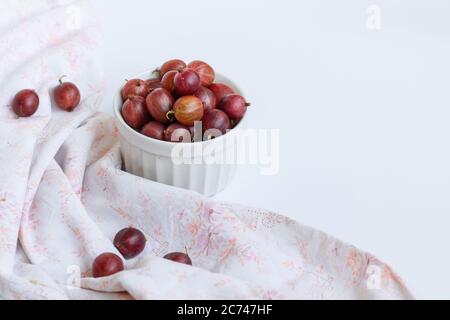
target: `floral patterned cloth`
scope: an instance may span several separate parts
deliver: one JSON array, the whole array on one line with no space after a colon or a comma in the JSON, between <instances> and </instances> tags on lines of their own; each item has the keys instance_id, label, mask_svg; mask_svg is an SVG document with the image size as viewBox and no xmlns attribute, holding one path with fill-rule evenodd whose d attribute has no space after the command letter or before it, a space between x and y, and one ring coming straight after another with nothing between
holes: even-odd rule
<instances>
[{"instance_id":1,"label":"floral patterned cloth","mask_svg":"<svg viewBox=\"0 0 450 320\"><path fill-rule=\"evenodd\" d=\"M413 297L392 270L374 257L323 233L309 228L276 213L207 199L195 193L158 184L126 173L122 169L117 130L111 117L96 113L103 92L102 69L95 29L83 20L83 27L77 26L77 15L81 8L85 21L87 7L84 1L58 0L1 0L0 6L0 164L0 298L5 299L382 299L407 299ZM118 253L111 243L115 233L126 226L138 227L149 239L144 255L127 262L127 271L108 278L91 279L91 265L94 258L104 252ZM67 74L81 89L83 97L80 107L71 114L51 107L50 91L61 74ZM13 94L26 86L37 90L41 100L39 112L31 118L17 119L11 111L10 104ZM161 259L166 252L186 250L190 252L194 268Z\"/></svg>"}]
</instances>

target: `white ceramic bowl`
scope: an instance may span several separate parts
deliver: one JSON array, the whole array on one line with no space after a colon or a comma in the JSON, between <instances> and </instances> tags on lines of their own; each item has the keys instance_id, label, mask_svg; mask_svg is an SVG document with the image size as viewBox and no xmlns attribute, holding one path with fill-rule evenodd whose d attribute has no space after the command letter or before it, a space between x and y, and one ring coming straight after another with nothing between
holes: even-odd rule
<instances>
[{"instance_id":1,"label":"white ceramic bowl","mask_svg":"<svg viewBox=\"0 0 450 320\"><path fill-rule=\"evenodd\" d=\"M127 125L121 114L122 98L119 90L114 100L114 114L120 134L121 151L126 171L132 174L139 176L161 183L181 188L192 190L207 196L212 196L225 189L234 176L237 164L232 161L203 161L207 159L220 158L232 152L236 155L240 138L238 131L246 127L247 115L235 129L220 137L209 141L193 143L171 143L150 138L140 134ZM217 73L216 82L225 83L243 96L243 92L235 84L225 77ZM152 72L146 72L131 78L152 79ZM173 157L174 152L180 156Z\"/></svg>"}]
</instances>

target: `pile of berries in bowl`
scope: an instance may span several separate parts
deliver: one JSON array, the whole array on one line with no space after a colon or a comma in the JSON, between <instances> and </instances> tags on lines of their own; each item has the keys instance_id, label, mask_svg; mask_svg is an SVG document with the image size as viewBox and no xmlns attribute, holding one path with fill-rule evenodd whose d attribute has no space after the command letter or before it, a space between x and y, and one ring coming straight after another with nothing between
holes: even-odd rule
<instances>
[{"instance_id":1,"label":"pile of berries in bowl","mask_svg":"<svg viewBox=\"0 0 450 320\"><path fill-rule=\"evenodd\" d=\"M155 77L151 79L134 79L127 81L121 92L123 103L121 110L121 114L126 123L135 130L148 137L163 141L181 143L198 142L194 139L197 122L202 124L202 140L209 140L225 134L237 126L244 117L250 104L229 86L223 83L215 83L216 77L215 70L208 64L202 61L194 61L188 64L181 60L175 59L166 62L154 72Z\"/></svg>"}]
</instances>

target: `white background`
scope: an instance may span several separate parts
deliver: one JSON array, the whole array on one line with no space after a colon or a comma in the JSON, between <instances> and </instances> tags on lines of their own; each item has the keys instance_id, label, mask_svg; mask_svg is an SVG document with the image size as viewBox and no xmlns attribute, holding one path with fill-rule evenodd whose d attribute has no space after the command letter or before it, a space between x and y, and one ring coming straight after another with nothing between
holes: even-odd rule
<instances>
[{"instance_id":1,"label":"white background","mask_svg":"<svg viewBox=\"0 0 450 320\"><path fill-rule=\"evenodd\" d=\"M450 20L450 2L446 0L352 0L268 1L258 0L196 1L96 0L98 18L104 28L106 76L108 81L104 109L110 111L113 94L125 78L157 66L169 58L200 59L207 61L242 87L253 106L249 112L250 125L255 128L281 128L280 173L274 176L261 176L257 167L242 168L232 185L216 198L270 209L290 216L303 223L325 231L376 255L393 266L418 298L450 298ZM378 5L381 10L381 30L373 31L366 27L368 5Z\"/></svg>"}]
</instances>

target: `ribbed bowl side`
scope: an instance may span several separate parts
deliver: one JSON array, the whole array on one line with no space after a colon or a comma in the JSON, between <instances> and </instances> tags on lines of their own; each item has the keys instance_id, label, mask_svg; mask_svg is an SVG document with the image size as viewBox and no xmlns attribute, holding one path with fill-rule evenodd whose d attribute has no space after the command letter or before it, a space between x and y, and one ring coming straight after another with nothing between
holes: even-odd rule
<instances>
[{"instance_id":1,"label":"ribbed bowl side","mask_svg":"<svg viewBox=\"0 0 450 320\"><path fill-rule=\"evenodd\" d=\"M132 174L161 183L195 191L206 196L212 196L225 189L234 176L236 169L236 165L222 164L175 164L170 157L165 157L157 155L141 150L122 136L121 139L121 149L126 171Z\"/></svg>"}]
</instances>

